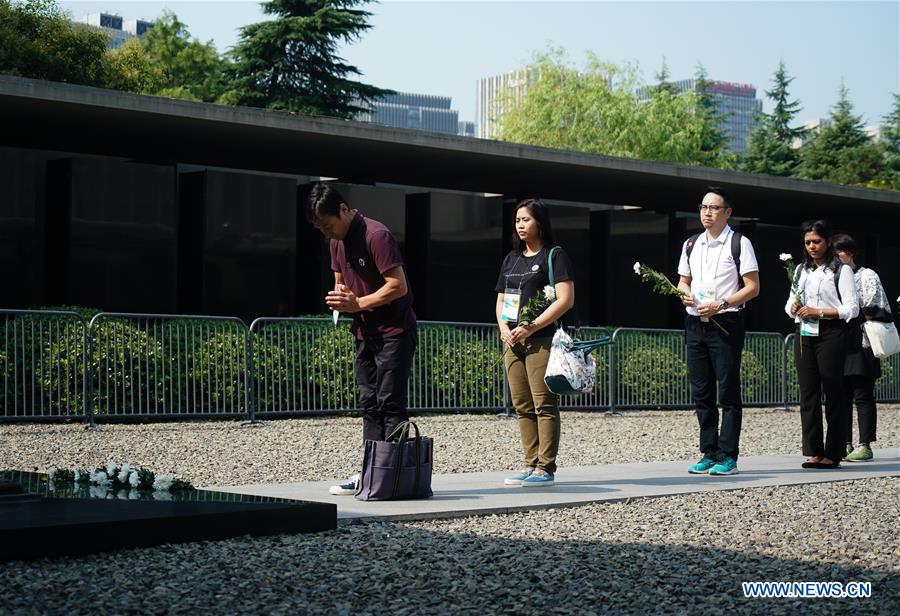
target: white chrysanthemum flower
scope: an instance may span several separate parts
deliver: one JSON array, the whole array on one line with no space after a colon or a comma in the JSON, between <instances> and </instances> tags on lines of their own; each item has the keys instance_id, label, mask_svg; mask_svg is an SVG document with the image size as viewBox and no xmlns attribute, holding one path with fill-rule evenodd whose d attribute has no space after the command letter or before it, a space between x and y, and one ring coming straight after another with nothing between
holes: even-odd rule
<instances>
[{"instance_id":1,"label":"white chrysanthemum flower","mask_svg":"<svg viewBox=\"0 0 900 616\"><path fill-rule=\"evenodd\" d=\"M95 484L99 486L106 486L110 482L109 477L106 472L99 470L91 473L90 476L90 481Z\"/></svg>"},{"instance_id":2,"label":"white chrysanthemum flower","mask_svg":"<svg viewBox=\"0 0 900 616\"><path fill-rule=\"evenodd\" d=\"M113 461L108 461L106 465L106 473L109 478L116 476L116 465Z\"/></svg>"},{"instance_id":3,"label":"white chrysanthemum flower","mask_svg":"<svg viewBox=\"0 0 900 616\"><path fill-rule=\"evenodd\" d=\"M140 492L136 489L132 488L129 492L128 495L128 499L131 500L136 500L140 499Z\"/></svg>"},{"instance_id":4,"label":"white chrysanthemum flower","mask_svg":"<svg viewBox=\"0 0 900 616\"><path fill-rule=\"evenodd\" d=\"M140 480L138 472L134 469L130 474L128 479L128 483L132 486L136 488L140 485Z\"/></svg>"},{"instance_id":5,"label":"white chrysanthemum flower","mask_svg":"<svg viewBox=\"0 0 900 616\"><path fill-rule=\"evenodd\" d=\"M173 481L173 477L169 475L163 474L155 475L155 479L152 486L154 490L168 491L171 486Z\"/></svg>"},{"instance_id":6,"label":"white chrysanthemum flower","mask_svg":"<svg viewBox=\"0 0 900 616\"><path fill-rule=\"evenodd\" d=\"M82 478L81 472L79 470L75 470L74 472L74 476L73 481L77 484Z\"/></svg>"},{"instance_id":7,"label":"white chrysanthemum flower","mask_svg":"<svg viewBox=\"0 0 900 616\"><path fill-rule=\"evenodd\" d=\"M57 473L57 468L55 467L51 467L47 473L48 477L48 481L54 481L55 477Z\"/></svg>"},{"instance_id":8,"label":"white chrysanthemum flower","mask_svg":"<svg viewBox=\"0 0 900 616\"><path fill-rule=\"evenodd\" d=\"M782 253L778 256L781 261L785 261L792 260L792 255L788 253Z\"/></svg>"},{"instance_id":9,"label":"white chrysanthemum flower","mask_svg":"<svg viewBox=\"0 0 900 616\"><path fill-rule=\"evenodd\" d=\"M633 269L635 273L639 275L640 273L641 266L640 262L635 262L633 266Z\"/></svg>"},{"instance_id":10,"label":"white chrysanthemum flower","mask_svg":"<svg viewBox=\"0 0 900 616\"><path fill-rule=\"evenodd\" d=\"M549 285L546 285L543 290L544 294L551 302L555 301L556 297L555 288Z\"/></svg>"},{"instance_id":11,"label":"white chrysanthemum flower","mask_svg":"<svg viewBox=\"0 0 900 616\"><path fill-rule=\"evenodd\" d=\"M108 490L107 485L103 485L93 486L93 485L89 487L89 496L92 498L96 498L103 499L107 498Z\"/></svg>"},{"instance_id":12,"label":"white chrysanthemum flower","mask_svg":"<svg viewBox=\"0 0 900 616\"><path fill-rule=\"evenodd\" d=\"M126 463L122 465L122 466L117 476L118 483L127 483L130 473L130 465Z\"/></svg>"}]
</instances>

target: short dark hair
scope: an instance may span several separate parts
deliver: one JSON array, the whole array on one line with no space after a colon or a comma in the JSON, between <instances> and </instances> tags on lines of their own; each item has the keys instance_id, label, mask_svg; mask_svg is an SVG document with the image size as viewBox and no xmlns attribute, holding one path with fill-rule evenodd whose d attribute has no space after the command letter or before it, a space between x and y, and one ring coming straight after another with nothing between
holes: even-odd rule
<instances>
[{"instance_id":1,"label":"short dark hair","mask_svg":"<svg viewBox=\"0 0 900 616\"><path fill-rule=\"evenodd\" d=\"M320 216L332 216L336 217L340 216L340 205L347 202L339 191L330 184L319 182L314 185L311 190L307 199L306 216L310 223Z\"/></svg>"},{"instance_id":2,"label":"short dark hair","mask_svg":"<svg viewBox=\"0 0 900 616\"><path fill-rule=\"evenodd\" d=\"M846 234L835 234L832 239L832 245L835 251L843 251L855 256L858 252L858 246L854 238Z\"/></svg>"},{"instance_id":3,"label":"short dark hair","mask_svg":"<svg viewBox=\"0 0 900 616\"><path fill-rule=\"evenodd\" d=\"M545 203L541 200L536 198L529 198L518 203L513 213L513 243L519 253L526 249L525 242L521 240L515 230L515 221L518 210L525 207L529 210L538 226L540 236L542 241L545 246L555 246L556 244L550 219L549 210Z\"/></svg>"},{"instance_id":4,"label":"short dark hair","mask_svg":"<svg viewBox=\"0 0 900 616\"><path fill-rule=\"evenodd\" d=\"M716 186L708 186L705 191L703 195L711 193L716 195L720 197L723 201L725 207L733 209L732 201L730 197L726 191L720 187Z\"/></svg>"}]
</instances>

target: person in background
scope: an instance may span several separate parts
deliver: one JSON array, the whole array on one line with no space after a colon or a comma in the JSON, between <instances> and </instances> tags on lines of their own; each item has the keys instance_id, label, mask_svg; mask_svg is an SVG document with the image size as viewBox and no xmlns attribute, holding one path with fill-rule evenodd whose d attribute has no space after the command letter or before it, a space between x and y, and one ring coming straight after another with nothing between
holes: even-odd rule
<instances>
[{"instance_id":1,"label":"person in background","mask_svg":"<svg viewBox=\"0 0 900 616\"><path fill-rule=\"evenodd\" d=\"M799 269L798 286L803 300L801 305L790 291L784 310L798 322L800 330L794 345L794 356L800 390L800 408L803 454L809 457L801 466L808 469L837 469L845 453L846 410L844 384L844 366L847 353L847 325L860 312L853 273L835 254L831 226L826 220L806 221L801 227L805 254ZM827 434L823 442L822 389L825 393L825 417L827 421Z\"/></svg>"},{"instance_id":2,"label":"person in background","mask_svg":"<svg viewBox=\"0 0 900 616\"><path fill-rule=\"evenodd\" d=\"M516 410L524 458L523 466L503 482L507 485L528 486L554 485L560 434L559 396L551 392L544 381L554 330L553 324L574 306L573 267L570 258L562 249L556 250L551 264L548 256L555 243L547 205L537 199L528 199L519 203L514 215L514 249L507 254L503 262L495 289L498 294L495 309L500 336L505 346L504 359L512 402ZM548 286L550 266L554 275L554 298L549 306L528 325L519 325L519 314L529 301Z\"/></svg>"},{"instance_id":3,"label":"person in background","mask_svg":"<svg viewBox=\"0 0 900 616\"><path fill-rule=\"evenodd\" d=\"M881 375L880 360L874 356L866 332L862 326L865 320L893 321L889 302L878 275L874 270L862 266L855 260L858 253L857 243L850 235L836 234L833 238L834 250L839 259L853 270L859 306L859 315L850 323L847 355L844 368L845 401L846 405L846 437L847 447L844 459L850 462L862 462L874 459L871 445L876 439L876 426L877 412L874 391L876 381ZM857 410L859 434L856 446L853 446L853 405Z\"/></svg>"}]
</instances>

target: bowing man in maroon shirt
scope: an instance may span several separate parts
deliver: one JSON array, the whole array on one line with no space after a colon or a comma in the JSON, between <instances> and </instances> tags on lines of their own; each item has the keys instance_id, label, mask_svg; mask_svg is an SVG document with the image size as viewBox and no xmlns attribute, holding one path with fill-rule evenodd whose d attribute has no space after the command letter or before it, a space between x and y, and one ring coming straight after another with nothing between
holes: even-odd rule
<instances>
[{"instance_id":1,"label":"bowing man in maroon shirt","mask_svg":"<svg viewBox=\"0 0 900 616\"><path fill-rule=\"evenodd\" d=\"M350 208L340 193L327 183L318 183L313 187L307 202L307 218L330 242L331 266L335 282L334 289L326 294L325 301L329 308L351 315L353 319L352 330L356 338L354 369L363 419L363 440L384 440L399 424L408 419L406 394L409 370L417 342L416 318L412 308L412 299L401 254L394 236L384 224L364 216L358 211ZM341 484L330 487L330 494L351 495L357 491L359 474Z\"/></svg>"}]
</instances>

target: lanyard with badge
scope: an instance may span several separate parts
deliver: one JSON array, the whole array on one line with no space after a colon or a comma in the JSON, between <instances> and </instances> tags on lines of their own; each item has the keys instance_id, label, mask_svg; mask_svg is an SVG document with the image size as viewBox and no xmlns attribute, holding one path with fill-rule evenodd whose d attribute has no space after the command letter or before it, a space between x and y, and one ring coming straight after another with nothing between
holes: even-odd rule
<instances>
[{"instance_id":1,"label":"lanyard with badge","mask_svg":"<svg viewBox=\"0 0 900 616\"><path fill-rule=\"evenodd\" d=\"M808 336L812 337L819 336L820 322L818 319L801 319L800 332L801 336ZM804 303L808 305L809 301L806 290L811 275L807 275L804 279L802 291L802 296L804 299ZM816 292L816 305L819 305L821 301L821 286L824 280L824 266L822 266L823 277L820 278Z\"/></svg>"},{"instance_id":2,"label":"lanyard with badge","mask_svg":"<svg viewBox=\"0 0 900 616\"><path fill-rule=\"evenodd\" d=\"M506 274L506 283L503 296L501 316L501 320L507 322L517 322L519 313L521 300L522 286L526 277L536 273L539 269L539 265L535 263L536 258L541 254L542 251L530 259L526 264L525 271L520 274L515 273L519 263L523 257L518 257L516 261L510 269L510 274ZM510 278L519 278L517 287L512 287Z\"/></svg>"},{"instance_id":3,"label":"lanyard with badge","mask_svg":"<svg viewBox=\"0 0 900 616\"><path fill-rule=\"evenodd\" d=\"M707 240L701 249L700 276L696 288L697 298L700 303L715 301L718 297L716 285L716 277L718 272L718 268L722 252L728 242L730 236L733 231L730 231L728 235L723 239L719 248L712 272L712 282L704 282L704 272L709 255L709 237L707 232ZM704 320L708 320L708 317L700 317Z\"/></svg>"}]
</instances>

